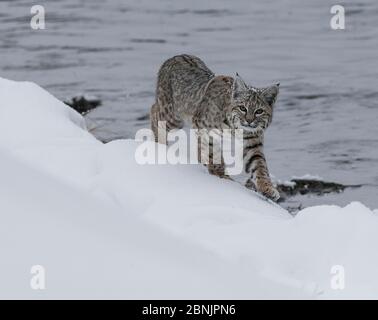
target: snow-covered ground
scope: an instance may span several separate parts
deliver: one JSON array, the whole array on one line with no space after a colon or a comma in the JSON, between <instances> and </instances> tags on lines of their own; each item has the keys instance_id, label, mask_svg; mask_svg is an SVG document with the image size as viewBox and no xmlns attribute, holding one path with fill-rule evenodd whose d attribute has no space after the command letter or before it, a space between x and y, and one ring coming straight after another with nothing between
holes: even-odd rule
<instances>
[{"instance_id":1,"label":"snow-covered ground","mask_svg":"<svg viewBox=\"0 0 378 320\"><path fill-rule=\"evenodd\" d=\"M83 118L37 85L29 82L15 82L0 78L0 166L1 170L0 191L0 298L304 298L378 298L377 213L357 201L343 208L336 206L316 206L303 210L294 218L279 206L266 202L241 186L209 175L198 165L137 165L134 156L138 142L131 140L117 140L103 145L88 132ZM31 275L30 270L33 265L43 265L46 273L46 290L33 290L30 286ZM331 284L344 275L345 289L335 291Z\"/></svg>"}]
</instances>

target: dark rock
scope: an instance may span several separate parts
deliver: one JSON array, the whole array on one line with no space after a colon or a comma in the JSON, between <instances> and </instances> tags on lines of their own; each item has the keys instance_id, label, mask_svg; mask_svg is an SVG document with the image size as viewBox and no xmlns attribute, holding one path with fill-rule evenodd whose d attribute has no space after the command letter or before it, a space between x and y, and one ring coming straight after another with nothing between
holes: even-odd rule
<instances>
[{"instance_id":1,"label":"dark rock","mask_svg":"<svg viewBox=\"0 0 378 320\"><path fill-rule=\"evenodd\" d=\"M150 116L149 114L144 114L146 115L139 116L137 119L137 121L145 121L149 120Z\"/></svg>"},{"instance_id":2,"label":"dark rock","mask_svg":"<svg viewBox=\"0 0 378 320\"><path fill-rule=\"evenodd\" d=\"M291 181L294 185L278 184L277 188L281 195L283 200L289 197L292 197L298 195L314 194L319 196L330 193L338 193L342 192L347 188L357 187L361 187L361 185L343 185L338 183L332 182L328 182L319 180L305 179L292 179Z\"/></svg>"},{"instance_id":3,"label":"dark rock","mask_svg":"<svg viewBox=\"0 0 378 320\"><path fill-rule=\"evenodd\" d=\"M89 99L83 96L76 96L78 97L74 97L69 101L64 101L64 103L68 105L74 109L78 112L83 115L96 108L101 105L101 100L97 99Z\"/></svg>"}]
</instances>

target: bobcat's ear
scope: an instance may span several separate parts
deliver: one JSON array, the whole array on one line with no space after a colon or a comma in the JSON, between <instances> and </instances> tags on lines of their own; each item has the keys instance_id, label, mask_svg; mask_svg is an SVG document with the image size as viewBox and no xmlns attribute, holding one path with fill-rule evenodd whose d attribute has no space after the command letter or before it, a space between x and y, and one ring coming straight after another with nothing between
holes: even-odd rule
<instances>
[{"instance_id":1,"label":"bobcat's ear","mask_svg":"<svg viewBox=\"0 0 378 320\"><path fill-rule=\"evenodd\" d=\"M277 99L277 98L279 91L279 83L278 83L274 85L260 90L260 94L267 103L271 106L273 106Z\"/></svg>"},{"instance_id":2,"label":"bobcat's ear","mask_svg":"<svg viewBox=\"0 0 378 320\"><path fill-rule=\"evenodd\" d=\"M234 99L238 97L241 93L247 91L248 89L248 87L244 81L239 75L240 74L236 73L233 84L232 89L232 98Z\"/></svg>"}]
</instances>

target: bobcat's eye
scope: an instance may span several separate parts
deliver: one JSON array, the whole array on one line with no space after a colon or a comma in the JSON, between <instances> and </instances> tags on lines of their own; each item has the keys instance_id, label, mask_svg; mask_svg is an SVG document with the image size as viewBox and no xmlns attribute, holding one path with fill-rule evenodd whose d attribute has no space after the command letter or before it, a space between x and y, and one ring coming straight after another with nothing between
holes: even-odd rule
<instances>
[{"instance_id":1,"label":"bobcat's eye","mask_svg":"<svg viewBox=\"0 0 378 320\"><path fill-rule=\"evenodd\" d=\"M261 115L263 113L263 109L259 109L255 111L255 115Z\"/></svg>"},{"instance_id":2,"label":"bobcat's eye","mask_svg":"<svg viewBox=\"0 0 378 320\"><path fill-rule=\"evenodd\" d=\"M242 106L239 106L239 108L241 111L246 113L247 111L246 107Z\"/></svg>"}]
</instances>

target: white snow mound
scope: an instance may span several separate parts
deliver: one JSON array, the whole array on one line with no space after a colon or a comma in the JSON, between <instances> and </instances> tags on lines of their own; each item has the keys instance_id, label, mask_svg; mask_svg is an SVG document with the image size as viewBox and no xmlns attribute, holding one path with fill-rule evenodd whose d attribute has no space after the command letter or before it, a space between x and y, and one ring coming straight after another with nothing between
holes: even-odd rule
<instances>
[{"instance_id":1,"label":"white snow mound","mask_svg":"<svg viewBox=\"0 0 378 320\"><path fill-rule=\"evenodd\" d=\"M264 201L238 184L208 175L200 165L137 165L134 156L138 142L131 140L119 140L104 144L96 140L86 129L85 121L80 115L35 84L27 82L15 82L0 78L0 154L1 164L0 197L0 253L0 298L142 298L146 299L199 298L304 298L378 298L377 214L360 203L354 202L344 208L336 206L318 206L304 209L294 218L279 206ZM33 265L42 265L45 271L45 290L35 290L29 285L34 276L30 271Z\"/></svg>"}]
</instances>

